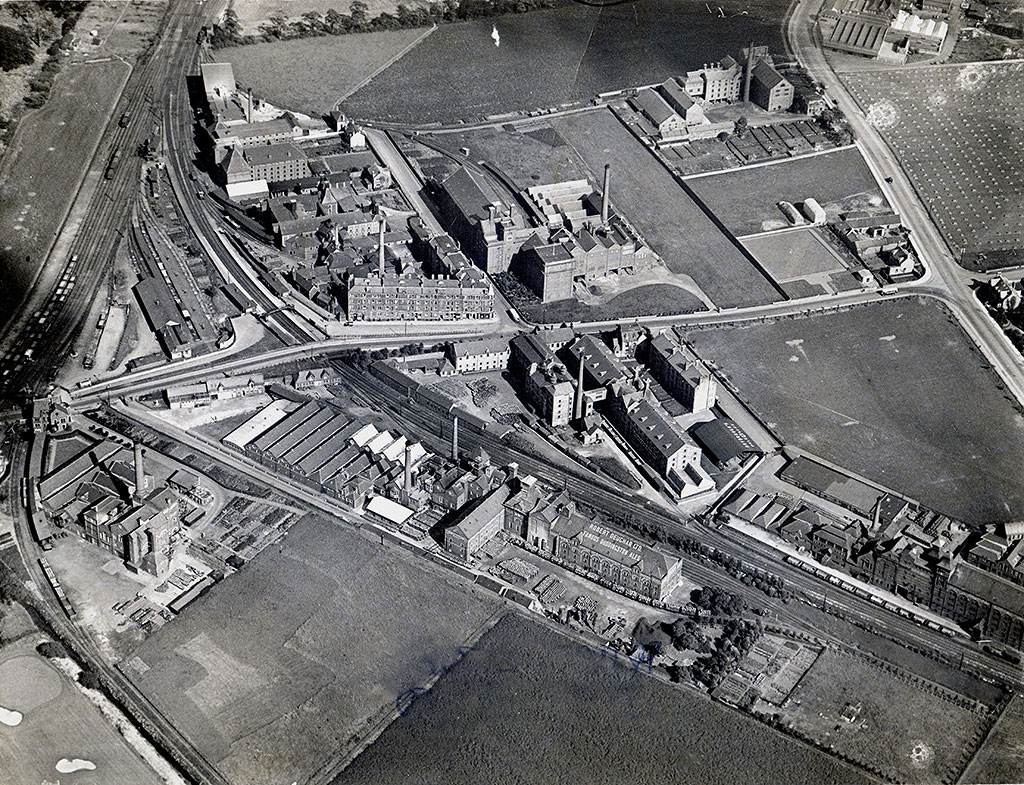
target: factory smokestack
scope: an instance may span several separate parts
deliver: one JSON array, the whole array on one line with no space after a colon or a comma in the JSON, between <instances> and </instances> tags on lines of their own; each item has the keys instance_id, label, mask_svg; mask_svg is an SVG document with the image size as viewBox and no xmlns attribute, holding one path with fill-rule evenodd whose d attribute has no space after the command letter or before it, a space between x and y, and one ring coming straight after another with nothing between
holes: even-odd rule
<instances>
[{"instance_id":1,"label":"factory smokestack","mask_svg":"<svg viewBox=\"0 0 1024 785\"><path fill-rule=\"evenodd\" d=\"M608 224L609 211L610 168L610 164L606 164L604 168L603 191L602 196L601 219L603 225Z\"/></svg>"},{"instance_id":2,"label":"factory smokestack","mask_svg":"<svg viewBox=\"0 0 1024 785\"><path fill-rule=\"evenodd\" d=\"M750 97L750 87L753 64L753 53L754 47L751 41L747 49L747 53L743 86L743 103L749 103Z\"/></svg>"},{"instance_id":3,"label":"factory smokestack","mask_svg":"<svg viewBox=\"0 0 1024 785\"><path fill-rule=\"evenodd\" d=\"M459 457L458 440L458 431L459 419L457 415L453 417L452 446L452 451L451 456L453 461L458 461Z\"/></svg>"},{"instance_id":4,"label":"factory smokestack","mask_svg":"<svg viewBox=\"0 0 1024 785\"><path fill-rule=\"evenodd\" d=\"M583 415L583 410L584 392L583 387L584 365L582 352L580 353L576 392L574 411L574 419L577 420L581 419Z\"/></svg>"},{"instance_id":5,"label":"factory smokestack","mask_svg":"<svg viewBox=\"0 0 1024 785\"><path fill-rule=\"evenodd\" d=\"M246 116L246 122L251 124L252 120L252 110L253 106L252 91L251 87L247 89Z\"/></svg>"},{"instance_id":6,"label":"factory smokestack","mask_svg":"<svg viewBox=\"0 0 1024 785\"><path fill-rule=\"evenodd\" d=\"M134 493L136 497L141 497L144 491L146 486L142 447L141 442L134 442L134 462L135 484L135 489Z\"/></svg>"},{"instance_id":7,"label":"factory smokestack","mask_svg":"<svg viewBox=\"0 0 1024 785\"><path fill-rule=\"evenodd\" d=\"M385 215L381 212L379 224L378 249L379 271L382 279L385 273L385 243L384 239L386 219Z\"/></svg>"},{"instance_id":8,"label":"factory smokestack","mask_svg":"<svg viewBox=\"0 0 1024 785\"><path fill-rule=\"evenodd\" d=\"M405 449L404 483L404 490L407 495L411 493L413 485L412 480L412 444L407 443Z\"/></svg>"}]
</instances>

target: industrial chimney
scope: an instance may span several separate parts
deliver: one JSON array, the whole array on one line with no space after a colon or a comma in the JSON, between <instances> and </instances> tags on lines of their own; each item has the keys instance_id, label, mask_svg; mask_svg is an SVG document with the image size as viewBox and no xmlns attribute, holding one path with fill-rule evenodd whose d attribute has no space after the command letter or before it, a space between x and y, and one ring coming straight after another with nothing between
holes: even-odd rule
<instances>
[{"instance_id":1,"label":"industrial chimney","mask_svg":"<svg viewBox=\"0 0 1024 785\"><path fill-rule=\"evenodd\" d=\"M381 212L380 216L379 227L378 250L379 269L381 277L383 278L385 273L385 243L384 239L386 219L385 215Z\"/></svg>"},{"instance_id":2,"label":"industrial chimney","mask_svg":"<svg viewBox=\"0 0 1024 785\"><path fill-rule=\"evenodd\" d=\"M246 116L246 122L251 124L252 120L252 110L253 106L252 91L251 87L247 89Z\"/></svg>"},{"instance_id":3,"label":"industrial chimney","mask_svg":"<svg viewBox=\"0 0 1024 785\"><path fill-rule=\"evenodd\" d=\"M610 173L610 164L606 164L604 168L603 190L602 197L601 217L602 225L607 225L609 217L609 205Z\"/></svg>"},{"instance_id":4,"label":"industrial chimney","mask_svg":"<svg viewBox=\"0 0 1024 785\"><path fill-rule=\"evenodd\" d=\"M144 491L146 486L144 465L143 460L142 444L139 442L134 442L134 462L135 484L134 496L141 497Z\"/></svg>"},{"instance_id":5,"label":"industrial chimney","mask_svg":"<svg viewBox=\"0 0 1024 785\"><path fill-rule=\"evenodd\" d=\"M583 387L584 365L582 352L579 361L575 402L574 411L574 420L580 420L583 416L583 411L584 391Z\"/></svg>"},{"instance_id":6,"label":"industrial chimney","mask_svg":"<svg viewBox=\"0 0 1024 785\"><path fill-rule=\"evenodd\" d=\"M452 445L452 451L451 456L453 461L458 461L459 457L458 444L458 431L459 419L456 414L453 418Z\"/></svg>"},{"instance_id":7,"label":"industrial chimney","mask_svg":"<svg viewBox=\"0 0 1024 785\"><path fill-rule=\"evenodd\" d=\"M743 88L743 103L749 103L750 99L750 87L753 64L753 55L754 47L752 42L748 45L747 52Z\"/></svg>"},{"instance_id":8,"label":"industrial chimney","mask_svg":"<svg viewBox=\"0 0 1024 785\"><path fill-rule=\"evenodd\" d=\"M412 444L407 443L405 447L404 483L404 491L407 496L411 493L413 485L412 478Z\"/></svg>"}]
</instances>

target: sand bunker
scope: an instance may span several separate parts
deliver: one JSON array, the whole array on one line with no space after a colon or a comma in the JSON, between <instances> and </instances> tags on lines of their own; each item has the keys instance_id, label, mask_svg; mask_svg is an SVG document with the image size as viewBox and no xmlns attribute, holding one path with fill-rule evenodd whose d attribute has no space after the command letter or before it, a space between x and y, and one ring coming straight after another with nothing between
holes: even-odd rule
<instances>
[{"instance_id":1,"label":"sand bunker","mask_svg":"<svg viewBox=\"0 0 1024 785\"><path fill-rule=\"evenodd\" d=\"M0 707L0 723L10 727L16 726L20 724L24 716L20 712L7 709L1 706Z\"/></svg>"},{"instance_id":2,"label":"sand bunker","mask_svg":"<svg viewBox=\"0 0 1024 785\"><path fill-rule=\"evenodd\" d=\"M92 771L96 769L96 765L92 761L76 758L71 760L63 758L54 766L59 773L71 773L82 770L87 770Z\"/></svg>"}]
</instances>

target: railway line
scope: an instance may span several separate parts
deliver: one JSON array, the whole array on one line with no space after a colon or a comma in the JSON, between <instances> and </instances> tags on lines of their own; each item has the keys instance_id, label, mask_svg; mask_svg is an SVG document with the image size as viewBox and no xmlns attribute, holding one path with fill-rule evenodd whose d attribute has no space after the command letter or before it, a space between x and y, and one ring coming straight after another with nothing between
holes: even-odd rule
<instances>
[{"instance_id":1,"label":"railway line","mask_svg":"<svg viewBox=\"0 0 1024 785\"><path fill-rule=\"evenodd\" d=\"M128 216L140 189L140 162L135 150L150 136L154 122L161 119L163 95L169 86L177 85L183 73L193 70L197 57L196 38L203 21L203 6L188 0L172 0L158 33L158 41L135 67L109 121L90 168L105 170L90 198L88 211L70 247L64 270L75 264L73 288L59 295L54 291L33 290L0 340L8 349L0 361L0 397L13 400L42 391L52 380L77 339L94 298L106 278L114 251L123 239Z\"/></svg>"}]
</instances>

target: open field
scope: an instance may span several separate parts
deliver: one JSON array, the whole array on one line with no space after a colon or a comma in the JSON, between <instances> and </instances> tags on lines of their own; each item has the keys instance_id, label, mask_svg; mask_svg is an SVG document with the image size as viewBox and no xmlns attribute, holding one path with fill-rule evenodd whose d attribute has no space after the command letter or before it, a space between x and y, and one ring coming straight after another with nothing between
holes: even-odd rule
<instances>
[{"instance_id":1,"label":"open field","mask_svg":"<svg viewBox=\"0 0 1024 785\"><path fill-rule=\"evenodd\" d=\"M271 547L194 603L179 619L155 633L134 653L144 665L128 671L135 682L174 723L233 782L256 785L307 780L385 707L392 708L397 697L455 659L458 647L485 622L498 605L446 573L437 572L366 539L351 529L306 519L293 527L279 546Z\"/></svg>"},{"instance_id":2,"label":"open field","mask_svg":"<svg viewBox=\"0 0 1024 785\"><path fill-rule=\"evenodd\" d=\"M34 783L62 781L93 785L108 785L112 783L131 783L135 785L159 785L163 782L136 754L93 704L32 648L33 640L26 639L0 650L0 706L23 715L21 722L13 726L0 723L0 780L6 783ZM95 770L81 770L66 778L55 766L63 759L82 759L94 764Z\"/></svg>"},{"instance_id":3,"label":"open field","mask_svg":"<svg viewBox=\"0 0 1024 785\"><path fill-rule=\"evenodd\" d=\"M428 29L409 29L376 32L356 35L332 36L261 43L218 50L218 58L232 63L238 84L253 89L254 94L277 106L319 116L331 111L339 99L425 34ZM305 68L295 68L294 63L301 60Z\"/></svg>"},{"instance_id":4,"label":"open field","mask_svg":"<svg viewBox=\"0 0 1024 785\"><path fill-rule=\"evenodd\" d=\"M847 757L877 767L893 781L904 783L931 783L953 781L961 771L964 760L984 722L985 710L976 711L949 701L919 685L909 683L858 657L830 649L824 652L798 684L783 712L784 721L803 734ZM842 717L843 712L856 713L852 722Z\"/></svg>"},{"instance_id":5,"label":"open field","mask_svg":"<svg viewBox=\"0 0 1024 785\"><path fill-rule=\"evenodd\" d=\"M761 263L778 283L802 280L818 283L828 280L832 274L846 269L839 257L826 243L814 229L797 230L745 238L742 243Z\"/></svg>"},{"instance_id":6,"label":"open field","mask_svg":"<svg viewBox=\"0 0 1024 785\"><path fill-rule=\"evenodd\" d=\"M477 118L498 113L547 107L591 97L600 92L655 82L736 53L753 39L777 51L782 49L782 21L788 4L779 0L758 0L742 3L732 0L722 6L727 18L709 12L702 0L649 0L645 3L596 6L571 3L549 10L443 25L419 46L345 102L344 109L357 117L413 123ZM500 47L491 40L492 24L500 33Z\"/></svg>"},{"instance_id":7,"label":"open field","mask_svg":"<svg viewBox=\"0 0 1024 785\"><path fill-rule=\"evenodd\" d=\"M237 15L244 32L256 34L261 23L267 20L273 12L282 11L291 19L297 19L310 10L323 15L332 9L344 14L350 14L352 0L234 0L231 4ZM405 5L412 9L428 4L423 0L364 0L369 18L374 18L383 12L395 13L400 5Z\"/></svg>"},{"instance_id":8,"label":"open field","mask_svg":"<svg viewBox=\"0 0 1024 785\"><path fill-rule=\"evenodd\" d=\"M606 303L591 306L574 299L545 304L539 302L517 306L527 320L537 323L557 323L573 321L602 321L639 316L688 313L706 310L702 302L691 293L677 286L666 284L652 284L637 287L617 295Z\"/></svg>"},{"instance_id":9,"label":"open field","mask_svg":"<svg viewBox=\"0 0 1024 785\"><path fill-rule=\"evenodd\" d=\"M47 103L40 109L22 118L13 143L0 170L0 278L5 285L0 293L0 324L25 296L43 260L43 255L56 234L58 226L75 195L78 180L86 171L109 115L118 100L129 71L123 62L112 60L106 62L69 66L57 78Z\"/></svg>"},{"instance_id":10,"label":"open field","mask_svg":"<svg viewBox=\"0 0 1024 785\"><path fill-rule=\"evenodd\" d=\"M585 160L595 178L602 177L605 163L612 165L611 198L612 205L629 219L673 272L689 275L719 307L750 306L778 300L783 298L737 245L733 244L647 149L640 144L609 110L559 118L552 124Z\"/></svg>"},{"instance_id":11,"label":"open field","mask_svg":"<svg viewBox=\"0 0 1024 785\"><path fill-rule=\"evenodd\" d=\"M843 77L862 109L892 147L952 251L966 269L985 270L1024 262L1024 201L1020 187L1024 176L1024 160L1019 152L1019 141L1024 133L1024 63L955 65L922 70L848 74Z\"/></svg>"},{"instance_id":12,"label":"open field","mask_svg":"<svg viewBox=\"0 0 1024 785\"><path fill-rule=\"evenodd\" d=\"M519 616L509 615L493 628L428 694L415 700L406 712L336 780L336 785L371 782L380 785L415 782L452 785L480 782L480 771L492 783L615 783L735 785L746 783L859 783L872 781L865 775L813 749L774 732L743 715L614 663L612 659Z\"/></svg>"},{"instance_id":13,"label":"open field","mask_svg":"<svg viewBox=\"0 0 1024 785\"><path fill-rule=\"evenodd\" d=\"M946 310L925 300L903 298L834 314L779 321L742 328L716 328L688 333L699 354L717 364L743 397L784 440L921 501L925 505L970 523L1014 520L1024 515L1024 485L1019 468L1024 457L1024 419L1006 399L999 380Z\"/></svg>"},{"instance_id":14,"label":"open field","mask_svg":"<svg viewBox=\"0 0 1024 785\"><path fill-rule=\"evenodd\" d=\"M815 198L831 218L843 211L885 204L881 191L857 148L847 148L836 151L785 161L765 166L692 178L686 182L697 196L734 234L739 236L786 227L791 225L776 205L781 199L798 205L808 198Z\"/></svg>"},{"instance_id":15,"label":"open field","mask_svg":"<svg viewBox=\"0 0 1024 785\"><path fill-rule=\"evenodd\" d=\"M962 781L976 783L1018 783L1024 781L1024 709L1024 700L1020 695L1012 699L998 722L965 772Z\"/></svg>"}]
</instances>

